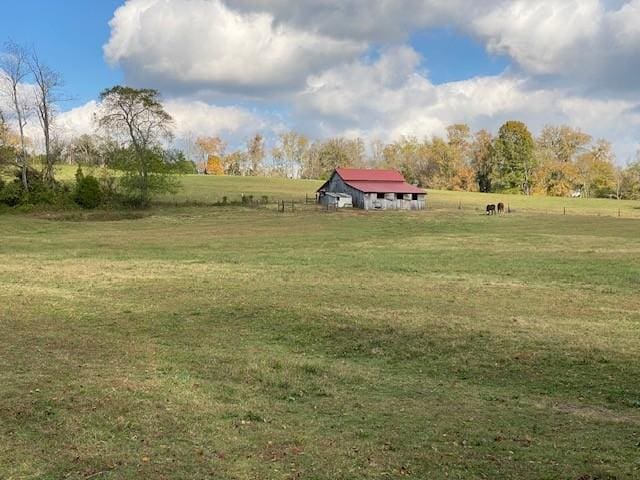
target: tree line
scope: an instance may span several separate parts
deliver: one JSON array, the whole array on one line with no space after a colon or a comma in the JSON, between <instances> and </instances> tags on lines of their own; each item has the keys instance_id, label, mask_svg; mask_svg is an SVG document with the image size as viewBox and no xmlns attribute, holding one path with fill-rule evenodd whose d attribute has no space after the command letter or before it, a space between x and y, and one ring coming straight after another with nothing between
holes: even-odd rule
<instances>
[{"instance_id":1,"label":"tree line","mask_svg":"<svg viewBox=\"0 0 640 480\"><path fill-rule=\"evenodd\" d=\"M95 133L65 140L55 127L64 85L61 76L47 65L35 52L8 41L0 57L0 93L5 100L5 109L0 111L0 204L74 202L84 206L112 202L147 205L155 193L173 191L177 186L175 173L202 173L213 175L279 176L293 178L326 179L336 167L389 168L401 171L409 182L431 189L549 195L640 199L640 157L623 167L617 166L611 144L572 127L548 125L535 138L523 122L509 120L494 134L486 130L473 132L467 124L450 125L443 136L403 137L392 142L373 141L368 144L362 139L338 137L316 140L294 131L280 133L269 149L265 137L259 133L252 135L241 148L230 149L222 138L215 135L199 137L179 149L167 147L172 144L174 121L166 111L156 90L117 86L101 91L99 109L95 118ZM74 189L54 177L56 162L99 168L99 176L87 175L79 168ZM42 147L36 154L24 130L28 121L38 121ZM4 181L3 177L14 176L14 181Z\"/></svg>"},{"instance_id":2,"label":"tree line","mask_svg":"<svg viewBox=\"0 0 640 480\"><path fill-rule=\"evenodd\" d=\"M445 136L433 136L422 139L415 137L404 137L389 143L375 141L367 145L362 139L334 138L312 141L304 135L293 131L280 134L268 156L264 138L260 133L249 138L244 149L226 152L226 143L218 136L196 138L191 150L199 171L216 175L263 175L297 177L309 179L326 179L336 167L377 168L391 168L401 171L408 181L425 188L467 191L496 192L558 196L605 197L640 199L640 156L623 167L617 165L611 143L603 139L596 139L578 129L563 125L559 126L547 125L536 138L522 121L509 121L502 125L496 135L486 130L473 132L467 124L450 125Z\"/></svg>"}]
</instances>

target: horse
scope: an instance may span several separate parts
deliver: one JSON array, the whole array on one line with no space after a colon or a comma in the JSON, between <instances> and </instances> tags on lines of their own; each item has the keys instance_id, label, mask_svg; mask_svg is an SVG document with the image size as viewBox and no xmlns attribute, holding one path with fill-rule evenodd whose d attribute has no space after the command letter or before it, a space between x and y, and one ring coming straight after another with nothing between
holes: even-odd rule
<instances>
[{"instance_id":1,"label":"horse","mask_svg":"<svg viewBox=\"0 0 640 480\"><path fill-rule=\"evenodd\" d=\"M505 212L505 207L504 203L501 202L497 204L497 211L498 215L503 215Z\"/></svg>"},{"instance_id":2,"label":"horse","mask_svg":"<svg viewBox=\"0 0 640 480\"><path fill-rule=\"evenodd\" d=\"M494 204L490 204L486 206L486 214L489 215L495 215L496 213L496 205Z\"/></svg>"}]
</instances>

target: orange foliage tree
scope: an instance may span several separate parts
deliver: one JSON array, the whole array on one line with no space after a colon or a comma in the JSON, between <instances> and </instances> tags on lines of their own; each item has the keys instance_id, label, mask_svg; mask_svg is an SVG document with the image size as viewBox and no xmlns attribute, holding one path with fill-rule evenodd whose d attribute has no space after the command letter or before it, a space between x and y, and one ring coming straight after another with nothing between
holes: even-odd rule
<instances>
[{"instance_id":1,"label":"orange foliage tree","mask_svg":"<svg viewBox=\"0 0 640 480\"><path fill-rule=\"evenodd\" d=\"M207 161L205 173L209 175L224 175L224 169L223 165L222 160L219 156L215 155L209 155Z\"/></svg>"}]
</instances>

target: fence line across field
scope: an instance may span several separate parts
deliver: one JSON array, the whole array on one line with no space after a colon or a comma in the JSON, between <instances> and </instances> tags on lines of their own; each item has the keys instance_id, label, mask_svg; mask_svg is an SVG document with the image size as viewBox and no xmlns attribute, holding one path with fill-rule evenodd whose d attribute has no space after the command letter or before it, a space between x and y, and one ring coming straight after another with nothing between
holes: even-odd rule
<instances>
[{"instance_id":1,"label":"fence line across field","mask_svg":"<svg viewBox=\"0 0 640 480\"><path fill-rule=\"evenodd\" d=\"M306 194L298 197L278 198L274 196L255 194L242 194L238 195L225 195L207 202L195 202L191 201L177 202L164 202L171 205L180 206L239 206L270 209L282 213L292 213L308 211L326 211L333 212L341 210L330 204L324 205L319 204L315 195ZM576 205L554 205L550 206L540 205L523 205L521 200L514 205L504 199L499 199L504 202L506 215L524 212L538 214L549 214L566 216L575 215L581 215L611 217L631 219L640 219L640 205L636 207L601 209L587 206L583 207ZM436 210L467 212L475 212L479 215L486 214L486 204L478 202L466 202L458 199L444 200L427 196L425 211ZM498 201L487 200L492 205Z\"/></svg>"}]
</instances>

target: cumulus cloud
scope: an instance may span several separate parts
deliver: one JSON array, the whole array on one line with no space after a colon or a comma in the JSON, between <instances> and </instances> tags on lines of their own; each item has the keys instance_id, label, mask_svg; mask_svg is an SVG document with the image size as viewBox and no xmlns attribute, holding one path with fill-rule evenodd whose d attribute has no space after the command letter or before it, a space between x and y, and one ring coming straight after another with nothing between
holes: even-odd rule
<instances>
[{"instance_id":1,"label":"cumulus cloud","mask_svg":"<svg viewBox=\"0 0 640 480\"><path fill-rule=\"evenodd\" d=\"M418 54L409 47L405 46L386 51L376 62L357 61L331 69L318 76L311 78L307 89L296 101L297 115L307 123L314 123L321 127L324 135L338 135L345 132L373 139L391 140L403 136L418 136L444 135L446 126L455 123L469 123L474 129L487 128L494 131L501 123L510 119L524 120L535 133L548 123L563 123L584 129L597 137L607 137L620 145L618 152L621 159L627 158L637 147L637 136L640 131L640 108L637 101L621 99L598 99L574 94L563 88L540 88L521 75L506 73L497 76L481 77L438 85L431 83L428 78L414 70L419 61Z\"/></svg>"},{"instance_id":2,"label":"cumulus cloud","mask_svg":"<svg viewBox=\"0 0 640 480\"><path fill-rule=\"evenodd\" d=\"M179 146L200 136L223 136L232 146L241 144L249 136L259 131L269 134L281 127L277 118L238 107L232 106L216 106L199 101L184 99L172 99L164 102L165 109L174 119L175 144ZM97 132L95 119L101 105L95 101L90 101L83 105L61 113L55 118L54 127L55 135L63 140L69 140L84 134L92 134ZM39 139L43 136L36 118L30 118L25 131L27 135L32 141L34 147L38 152L44 148Z\"/></svg>"},{"instance_id":3,"label":"cumulus cloud","mask_svg":"<svg viewBox=\"0 0 640 480\"><path fill-rule=\"evenodd\" d=\"M310 75L317 75L342 63L350 63L375 46L405 44L412 33L438 26L451 26L483 43L490 53L508 57L523 73L546 83L561 83L590 91L611 89L640 90L635 78L640 71L638 48L640 33L640 0L621 1L615 0L516 0L451 0L447 2L436 0L324 0L320 2L302 2L294 0L129 0L115 14L111 22L112 34L105 48L105 58L124 69L127 79L134 83L149 84L176 93L198 93L203 99L206 94L238 94L258 99L299 90Z\"/></svg>"},{"instance_id":4,"label":"cumulus cloud","mask_svg":"<svg viewBox=\"0 0 640 480\"><path fill-rule=\"evenodd\" d=\"M490 52L507 55L517 62L528 71L535 74L552 74L573 65L578 59L574 54L576 48L590 44L599 31L603 17L603 8L598 0L540 0L533 2L526 0L517 0L492 10L488 13L473 20L470 26L472 31L484 40Z\"/></svg>"},{"instance_id":5,"label":"cumulus cloud","mask_svg":"<svg viewBox=\"0 0 640 480\"><path fill-rule=\"evenodd\" d=\"M447 124L466 121L476 128L496 129L506 119L522 119L536 131L545 123L568 123L625 146L619 156L636 147L640 132L638 97L640 86L635 80L640 73L640 0L448 0L326 0L311 2L290 0L129 0L116 11L111 22L111 35L103 50L107 61L122 68L127 84L158 88L167 98L167 108L176 119L176 135L220 134L237 140L255 131L274 132L290 127L314 136L359 135L369 138L393 139L401 135L425 136L443 133ZM444 84L433 84L426 73L430 67L411 44L412 33L445 26L479 41L491 55L507 57L511 66L500 75L475 77ZM91 104L61 115L60 121L68 130L81 131L90 121ZM280 116L267 113L269 109L286 113L286 123Z\"/></svg>"},{"instance_id":6,"label":"cumulus cloud","mask_svg":"<svg viewBox=\"0 0 640 480\"><path fill-rule=\"evenodd\" d=\"M257 132L269 133L279 128L279 123L278 119L268 115L233 106L221 106L211 105L201 101L175 99L165 102L166 111L175 119L175 135L179 141L188 138L195 138L199 136L210 136L215 135L223 137L233 145L243 142L245 138Z\"/></svg>"},{"instance_id":7,"label":"cumulus cloud","mask_svg":"<svg viewBox=\"0 0 640 480\"><path fill-rule=\"evenodd\" d=\"M229 8L219 0L130 0L119 8L111 21L111 36L104 49L107 60L122 67L128 79L134 83L161 86L166 91L189 91L257 96L293 88L303 82L307 75L364 52L366 45L360 42L332 38L284 24L276 24L273 15L267 12L239 12Z\"/></svg>"}]
</instances>

